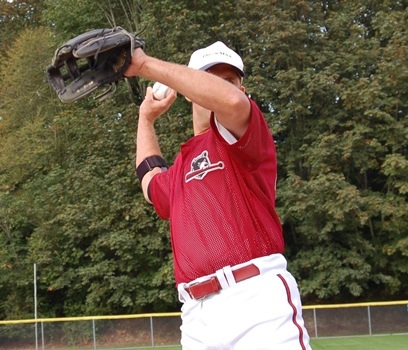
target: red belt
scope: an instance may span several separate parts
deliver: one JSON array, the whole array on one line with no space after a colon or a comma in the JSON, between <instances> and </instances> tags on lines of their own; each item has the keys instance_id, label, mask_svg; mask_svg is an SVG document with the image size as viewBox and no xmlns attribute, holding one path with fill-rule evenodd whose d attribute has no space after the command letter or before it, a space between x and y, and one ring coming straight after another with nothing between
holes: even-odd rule
<instances>
[{"instance_id":1,"label":"red belt","mask_svg":"<svg viewBox=\"0 0 408 350\"><path fill-rule=\"evenodd\" d=\"M198 300L203 298L211 294L219 292L222 288L220 283L217 277L213 276L208 280L201 282L196 283L191 285L185 289L189 294L192 299ZM232 273L237 283L250 278L256 276L260 274L259 268L255 264L251 264L232 271Z\"/></svg>"}]
</instances>

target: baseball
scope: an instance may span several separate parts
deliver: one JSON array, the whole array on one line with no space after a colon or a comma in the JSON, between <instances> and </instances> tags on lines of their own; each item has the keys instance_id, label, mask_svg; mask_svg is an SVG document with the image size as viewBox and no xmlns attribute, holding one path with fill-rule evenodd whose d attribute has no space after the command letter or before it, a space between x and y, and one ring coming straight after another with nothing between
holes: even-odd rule
<instances>
[{"instance_id":1,"label":"baseball","mask_svg":"<svg viewBox=\"0 0 408 350\"><path fill-rule=\"evenodd\" d=\"M155 98L155 99L160 100L164 99L170 92L171 88L170 88L167 86L158 82L156 82L153 86L153 94Z\"/></svg>"}]
</instances>

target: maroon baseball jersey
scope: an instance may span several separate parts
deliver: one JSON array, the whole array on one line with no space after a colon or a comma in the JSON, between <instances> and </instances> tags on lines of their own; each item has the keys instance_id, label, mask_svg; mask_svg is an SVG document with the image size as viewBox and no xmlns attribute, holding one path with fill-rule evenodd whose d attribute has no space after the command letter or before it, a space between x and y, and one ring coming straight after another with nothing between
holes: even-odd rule
<instances>
[{"instance_id":1,"label":"maroon baseball jersey","mask_svg":"<svg viewBox=\"0 0 408 350\"><path fill-rule=\"evenodd\" d=\"M275 209L275 189L277 173L276 153L273 139L263 115L256 104L251 100L251 119L247 132L236 142L230 145L221 134L212 115L211 120L211 128L208 132L194 137L181 146L181 151L168 171L155 175L150 184L150 195L156 211L161 218L170 220L171 237L174 260L174 266L176 283L189 282L199 277L211 274L225 266L232 266L262 256L283 252L284 245L281 225Z\"/></svg>"}]
</instances>

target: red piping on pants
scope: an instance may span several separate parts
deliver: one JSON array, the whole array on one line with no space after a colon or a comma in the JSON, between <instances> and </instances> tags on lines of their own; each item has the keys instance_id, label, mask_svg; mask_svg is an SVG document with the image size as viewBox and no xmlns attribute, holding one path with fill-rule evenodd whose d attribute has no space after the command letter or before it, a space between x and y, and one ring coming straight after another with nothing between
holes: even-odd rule
<instances>
[{"instance_id":1,"label":"red piping on pants","mask_svg":"<svg viewBox=\"0 0 408 350\"><path fill-rule=\"evenodd\" d=\"M293 313L292 320L295 326L298 328L299 332L299 342L301 346L302 350L306 350L306 348L303 341L303 330L301 326L298 323L296 319L297 317L297 310L291 299L291 294L290 289L288 284L282 275L278 274L277 276L280 278L283 283L287 293L288 301L293 310Z\"/></svg>"}]
</instances>

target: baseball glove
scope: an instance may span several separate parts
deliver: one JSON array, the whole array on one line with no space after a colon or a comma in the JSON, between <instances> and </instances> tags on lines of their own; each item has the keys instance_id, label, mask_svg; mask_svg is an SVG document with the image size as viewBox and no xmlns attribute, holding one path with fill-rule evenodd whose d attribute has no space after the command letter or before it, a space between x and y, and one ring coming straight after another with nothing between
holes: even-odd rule
<instances>
[{"instance_id":1,"label":"baseball glove","mask_svg":"<svg viewBox=\"0 0 408 350\"><path fill-rule=\"evenodd\" d=\"M130 63L134 50L140 46L143 50L146 42L137 36L128 32L119 26L111 29L96 29L82 34L70 40L56 50L50 66L47 67L47 77L50 84L57 94L60 100L65 103L73 102L89 94L99 88L105 85L110 85L106 90L94 98L101 101L112 95L116 90L117 85Z\"/></svg>"}]
</instances>

